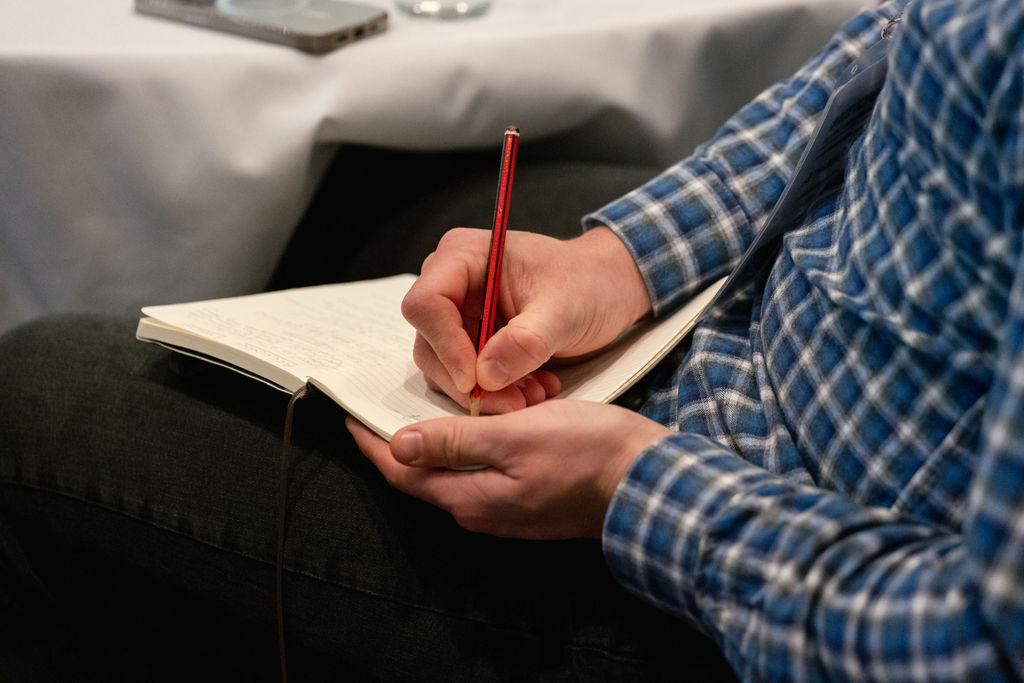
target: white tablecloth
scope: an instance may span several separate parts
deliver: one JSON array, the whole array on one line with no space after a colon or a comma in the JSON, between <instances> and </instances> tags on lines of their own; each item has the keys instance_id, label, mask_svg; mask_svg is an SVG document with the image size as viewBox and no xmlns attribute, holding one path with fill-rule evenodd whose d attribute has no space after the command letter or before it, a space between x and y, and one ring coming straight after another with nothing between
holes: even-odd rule
<instances>
[{"instance_id":1,"label":"white tablecloth","mask_svg":"<svg viewBox=\"0 0 1024 683\"><path fill-rule=\"evenodd\" d=\"M389 31L323 56L134 14L129 0L6 0L0 22L0 330L41 313L66 310L136 311L140 305L244 293L264 286L325 165L341 142L428 150L499 146L503 128L513 122L523 130L523 144L550 139L566 154L667 164L682 156L755 91L790 72L860 6L862 0L497 0L487 16L449 23L405 17L389 6Z\"/></svg>"}]
</instances>

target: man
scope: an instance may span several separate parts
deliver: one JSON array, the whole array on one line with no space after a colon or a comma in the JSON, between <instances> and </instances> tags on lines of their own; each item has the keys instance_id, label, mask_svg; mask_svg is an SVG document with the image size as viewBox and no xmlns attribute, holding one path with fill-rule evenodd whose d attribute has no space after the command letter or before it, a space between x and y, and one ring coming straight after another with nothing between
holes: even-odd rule
<instances>
[{"instance_id":1,"label":"man","mask_svg":"<svg viewBox=\"0 0 1024 683\"><path fill-rule=\"evenodd\" d=\"M768 275L748 278L741 292L698 327L685 360L657 380L639 415L617 407L544 401L557 392L557 380L540 368L552 357L579 355L600 347L649 311L660 313L730 270L779 195L811 133L811 123L845 70L897 16L891 7L864 15L801 72L749 105L691 158L586 220L594 230L568 244L518 234L508 242L507 324L476 358L462 321L477 305L487 235L458 233L441 242L405 301L404 312L417 329L416 362L437 387L463 403L475 380L486 390L494 413L530 406L498 417L430 422L404 429L387 445L351 420L349 426L363 450L394 485L449 511L466 529L535 539L600 535L611 571L625 587L710 633L743 678L860 678L988 680L1024 675L1024 265L1021 260L1024 195L1022 7L1019 3L922 1L909 5L894 40L889 76L862 136L852 147L841 190L822 197L792 229ZM469 473L450 469L475 463L492 469Z\"/></svg>"},{"instance_id":2,"label":"man","mask_svg":"<svg viewBox=\"0 0 1024 683\"><path fill-rule=\"evenodd\" d=\"M590 231L567 243L523 232L509 235L501 304L506 321L477 359L466 331L478 309L486 233L452 231L427 260L402 309L419 332L413 356L433 386L464 403L475 382L485 389L485 415L419 423L384 443L351 419L346 423L359 446L392 485L447 511L469 534L378 484L339 453L338 436L326 427L295 467L285 593L294 666L336 655L350 670L391 678L470 677L710 677L690 624L712 638L742 679L998 680L1024 677L1024 341L1022 32L1024 8L1014 2L915 0L903 10L887 5L860 15L798 73L749 104L691 157L586 219ZM2 413L4 512L11 521L11 566L81 612L109 600L131 627L156 614L176 627L161 637L197 649L237 648L239 658L267 620L257 605L271 550L242 516L274 486L264 454L276 436L269 427L281 404L236 399L226 380L200 385L162 369L167 357L127 350L108 322L79 322L78 349L56 337L68 326L22 330L6 339L0 376L12 390ZM638 409L554 400L560 387L545 363L598 349L639 317L660 314L733 269L784 190L828 99L883 31L891 33L888 77L850 151L840 185L812 198L764 269L749 272L679 350L644 380ZM493 536L541 539L596 537L616 581L678 621L667 622L604 585L587 544L514 542ZM234 632L213 644L181 632L211 630L197 615L226 621ZM68 378L67 369L104 353L113 358ZM58 566L81 555L83 578ZM62 375L40 370L63 354ZM79 441L62 461L63 439ZM36 373L10 359L18 353Z\"/></svg>"}]
</instances>

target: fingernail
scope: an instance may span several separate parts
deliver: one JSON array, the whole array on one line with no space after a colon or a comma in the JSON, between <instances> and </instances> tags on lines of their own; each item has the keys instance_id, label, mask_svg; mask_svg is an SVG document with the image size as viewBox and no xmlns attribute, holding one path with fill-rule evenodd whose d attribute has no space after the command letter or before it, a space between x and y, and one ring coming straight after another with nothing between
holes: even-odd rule
<instances>
[{"instance_id":1,"label":"fingernail","mask_svg":"<svg viewBox=\"0 0 1024 683\"><path fill-rule=\"evenodd\" d=\"M473 389L476 382L476 378L470 374L461 372L458 372L453 378L456 384L456 388L468 394Z\"/></svg>"},{"instance_id":2,"label":"fingernail","mask_svg":"<svg viewBox=\"0 0 1024 683\"><path fill-rule=\"evenodd\" d=\"M423 434L417 430L411 429L400 432L394 437L391 443L392 454L401 461L407 464L412 464L422 456L424 449Z\"/></svg>"}]
</instances>

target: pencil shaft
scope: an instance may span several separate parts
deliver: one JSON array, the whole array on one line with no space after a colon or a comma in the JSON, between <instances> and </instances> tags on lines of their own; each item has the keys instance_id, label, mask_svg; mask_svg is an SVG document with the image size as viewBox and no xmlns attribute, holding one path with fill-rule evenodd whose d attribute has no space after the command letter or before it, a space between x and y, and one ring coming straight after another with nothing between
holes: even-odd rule
<instances>
[{"instance_id":1,"label":"pencil shaft","mask_svg":"<svg viewBox=\"0 0 1024 683\"><path fill-rule=\"evenodd\" d=\"M477 340L477 355L481 353L485 345L493 334L499 305L500 282L508 221L508 213L519 138L519 131L514 127L508 127L505 132L492 225L490 246L482 306L479 332ZM477 414L483 391L477 384L471 395L471 413Z\"/></svg>"}]
</instances>

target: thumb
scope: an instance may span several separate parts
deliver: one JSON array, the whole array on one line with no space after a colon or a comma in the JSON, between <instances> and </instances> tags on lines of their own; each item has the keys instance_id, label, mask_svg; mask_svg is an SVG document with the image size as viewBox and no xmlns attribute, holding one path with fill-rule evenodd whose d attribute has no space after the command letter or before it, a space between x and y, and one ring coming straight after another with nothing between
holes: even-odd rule
<instances>
[{"instance_id":1,"label":"thumb","mask_svg":"<svg viewBox=\"0 0 1024 683\"><path fill-rule=\"evenodd\" d=\"M476 371L478 384L485 390L494 391L501 389L532 372L548 361L557 349L558 342L552 325L543 316L531 311L525 311L512 319L487 342L477 360Z\"/></svg>"},{"instance_id":2,"label":"thumb","mask_svg":"<svg viewBox=\"0 0 1024 683\"><path fill-rule=\"evenodd\" d=\"M477 469L491 465L495 455L491 437L485 423L489 423L493 417L455 417L430 420L399 430L392 438L390 448L394 459L408 466L428 468L465 469Z\"/></svg>"}]
</instances>

